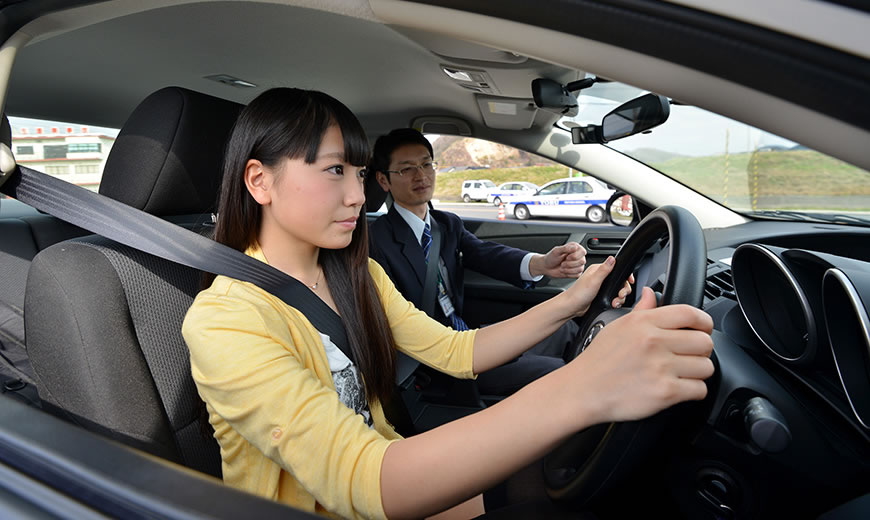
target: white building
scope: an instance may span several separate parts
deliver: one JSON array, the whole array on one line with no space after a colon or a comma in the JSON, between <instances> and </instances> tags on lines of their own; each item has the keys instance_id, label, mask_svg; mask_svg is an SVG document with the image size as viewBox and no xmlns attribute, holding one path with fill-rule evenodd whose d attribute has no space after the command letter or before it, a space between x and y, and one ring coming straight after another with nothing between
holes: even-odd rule
<instances>
[{"instance_id":1,"label":"white building","mask_svg":"<svg viewBox=\"0 0 870 520\"><path fill-rule=\"evenodd\" d=\"M115 141L115 137L99 133L90 133L87 127L74 126L32 127L18 127L13 124L12 147L17 163L48 174L95 191L99 185L106 159Z\"/></svg>"}]
</instances>

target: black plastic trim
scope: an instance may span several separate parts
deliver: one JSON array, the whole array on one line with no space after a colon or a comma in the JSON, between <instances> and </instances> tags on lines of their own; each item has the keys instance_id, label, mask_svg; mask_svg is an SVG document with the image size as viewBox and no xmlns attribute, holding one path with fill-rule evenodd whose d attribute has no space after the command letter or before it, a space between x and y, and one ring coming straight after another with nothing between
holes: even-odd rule
<instances>
[{"instance_id":1,"label":"black plastic trim","mask_svg":"<svg viewBox=\"0 0 870 520\"><path fill-rule=\"evenodd\" d=\"M56 519L60 518L72 520L94 520L103 519L107 517L83 505L76 502L74 498L65 495L7 466L0 464L0 511L0 518Z\"/></svg>"},{"instance_id":2,"label":"black plastic trim","mask_svg":"<svg viewBox=\"0 0 870 520\"><path fill-rule=\"evenodd\" d=\"M801 39L720 16L664 2L644 0L551 0L530 5L526 0L406 0L413 2L492 16L555 30L610 44L659 58L735 82L825 114L866 130L870 130L870 68L866 59ZM828 92L836 95L819 95Z\"/></svg>"},{"instance_id":3,"label":"black plastic trim","mask_svg":"<svg viewBox=\"0 0 870 520\"><path fill-rule=\"evenodd\" d=\"M76 499L78 503L113 517L129 519L159 518L169 520L188 520L194 518L219 518L298 519L319 517L226 486L215 479L134 450L86 431L0 395L0 463L52 489ZM16 490L10 481L0 479L0 489Z\"/></svg>"}]
</instances>

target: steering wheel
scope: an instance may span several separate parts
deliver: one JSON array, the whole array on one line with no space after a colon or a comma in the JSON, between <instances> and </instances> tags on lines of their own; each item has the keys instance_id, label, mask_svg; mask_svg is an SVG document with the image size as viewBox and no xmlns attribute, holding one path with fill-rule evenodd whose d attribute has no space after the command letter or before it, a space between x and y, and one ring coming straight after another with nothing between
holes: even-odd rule
<instances>
[{"instance_id":1,"label":"steering wheel","mask_svg":"<svg viewBox=\"0 0 870 520\"><path fill-rule=\"evenodd\" d=\"M700 224L688 210L675 206L661 206L642 220L627 238L617 254L615 268L605 281L587 313L576 320L579 327L578 336L569 355L572 359L580 354L606 325L627 313L629 309L611 309L611 303L630 274L634 271L651 247L664 238L670 240L663 292L658 305L665 305L682 303L701 308L706 274L706 243ZM597 425L576 434L548 455L544 461L544 478L548 494L555 500L571 500L584 505L601 496L630 472L653 448L667 424L674 419L672 408L646 419L628 422Z\"/></svg>"}]
</instances>

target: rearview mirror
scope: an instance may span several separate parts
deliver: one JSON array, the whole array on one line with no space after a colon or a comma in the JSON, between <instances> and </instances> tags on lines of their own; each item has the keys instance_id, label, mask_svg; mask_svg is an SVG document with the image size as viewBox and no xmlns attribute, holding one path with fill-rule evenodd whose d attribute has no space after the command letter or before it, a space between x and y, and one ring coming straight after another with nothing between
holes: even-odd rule
<instances>
[{"instance_id":1,"label":"rearview mirror","mask_svg":"<svg viewBox=\"0 0 870 520\"><path fill-rule=\"evenodd\" d=\"M626 102L604 116L601 125L590 125L571 128L573 144L596 143L603 143L641 133L662 124L669 118L670 104L666 97L650 93Z\"/></svg>"}]
</instances>

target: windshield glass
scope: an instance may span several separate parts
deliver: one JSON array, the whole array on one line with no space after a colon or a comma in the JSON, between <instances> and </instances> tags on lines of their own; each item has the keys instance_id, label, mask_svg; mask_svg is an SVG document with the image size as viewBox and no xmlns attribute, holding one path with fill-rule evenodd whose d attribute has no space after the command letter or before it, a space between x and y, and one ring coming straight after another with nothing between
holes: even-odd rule
<instances>
[{"instance_id":1,"label":"windshield glass","mask_svg":"<svg viewBox=\"0 0 870 520\"><path fill-rule=\"evenodd\" d=\"M870 224L870 172L770 133L693 106L671 104L669 120L651 131L611 142L606 145L650 166L712 199L738 212L755 216L799 220L815 220ZM616 83L601 83L583 91L578 97L579 113L576 117L562 119L561 126L600 124L603 116L623 102L646 93L633 87Z\"/></svg>"}]
</instances>

